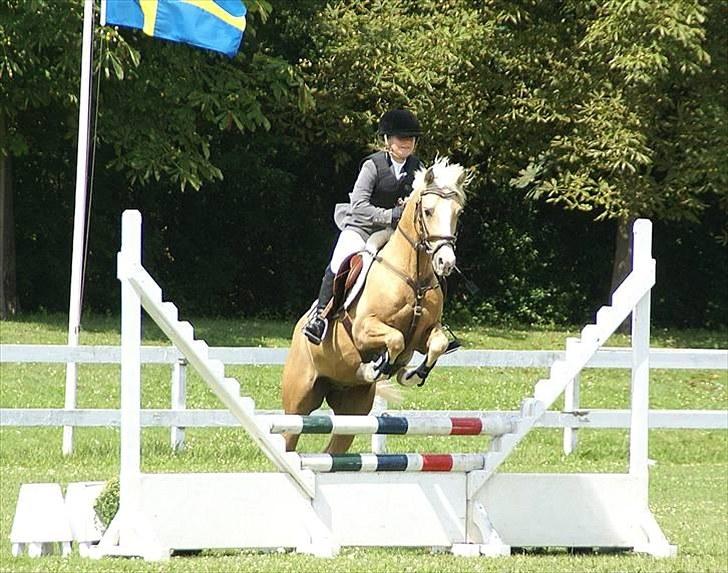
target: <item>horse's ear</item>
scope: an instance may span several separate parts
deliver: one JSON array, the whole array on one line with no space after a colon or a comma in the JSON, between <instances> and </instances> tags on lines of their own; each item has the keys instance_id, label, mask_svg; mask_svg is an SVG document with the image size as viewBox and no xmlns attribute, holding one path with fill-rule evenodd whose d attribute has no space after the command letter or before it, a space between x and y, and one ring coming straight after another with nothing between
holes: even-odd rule
<instances>
[{"instance_id":1,"label":"horse's ear","mask_svg":"<svg viewBox=\"0 0 728 573\"><path fill-rule=\"evenodd\" d=\"M465 170L464 169L459 177L458 176L457 183L457 187L462 187L466 181L467 177Z\"/></svg>"},{"instance_id":2,"label":"horse's ear","mask_svg":"<svg viewBox=\"0 0 728 573\"><path fill-rule=\"evenodd\" d=\"M432 167L428 168L425 174L424 180L426 185L429 185L433 183L434 179L434 173Z\"/></svg>"}]
</instances>

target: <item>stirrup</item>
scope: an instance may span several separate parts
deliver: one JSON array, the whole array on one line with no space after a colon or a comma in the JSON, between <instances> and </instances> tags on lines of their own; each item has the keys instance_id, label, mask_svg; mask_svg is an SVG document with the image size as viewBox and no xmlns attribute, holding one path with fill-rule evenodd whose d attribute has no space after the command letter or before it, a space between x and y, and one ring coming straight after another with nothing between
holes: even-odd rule
<instances>
[{"instance_id":1,"label":"stirrup","mask_svg":"<svg viewBox=\"0 0 728 573\"><path fill-rule=\"evenodd\" d=\"M443 354L449 354L453 352L462 347L462 345L459 339L455 338L449 342Z\"/></svg>"},{"instance_id":2,"label":"stirrup","mask_svg":"<svg viewBox=\"0 0 728 573\"><path fill-rule=\"evenodd\" d=\"M302 331L304 335L309 341L311 343L318 346L325 338L328 331L329 323L328 319L320 317L314 317L307 322L303 327ZM311 330L313 320L321 320L324 325L323 330L320 336L316 333Z\"/></svg>"}]
</instances>

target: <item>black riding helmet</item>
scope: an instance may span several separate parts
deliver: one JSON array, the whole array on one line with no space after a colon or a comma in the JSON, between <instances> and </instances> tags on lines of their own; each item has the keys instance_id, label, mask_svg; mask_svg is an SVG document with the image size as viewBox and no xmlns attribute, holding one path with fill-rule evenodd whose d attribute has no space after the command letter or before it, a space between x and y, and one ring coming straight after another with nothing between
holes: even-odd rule
<instances>
[{"instance_id":1,"label":"black riding helmet","mask_svg":"<svg viewBox=\"0 0 728 573\"><path fill-rule=\"evenodd\" d=\"M419 137L422 133L420 125L414 114L404 109L394 109L383 114L379 121L377 134L381 135L405 137Z\"/></svg>"}]
</instances>

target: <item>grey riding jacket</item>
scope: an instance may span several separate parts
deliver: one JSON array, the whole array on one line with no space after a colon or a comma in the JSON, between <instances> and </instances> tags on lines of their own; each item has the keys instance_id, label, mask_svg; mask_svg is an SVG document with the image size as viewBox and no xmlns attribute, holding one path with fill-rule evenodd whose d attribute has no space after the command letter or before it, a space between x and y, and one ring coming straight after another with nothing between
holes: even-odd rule
<instances>
[{"instance_id":1,"label":"grey riding jacket","mask_svg":"<svg viewBox=\"0 0 728 573\"><path fill-rule=\"evenodd\" d=\"M350 194L350 202L335 205L334 219L340 230L349 229L354 230L365 240L375 232L392 225L392 208L396 206L399 200L408 196L411 192L415 172L423 165L417 156L409 156L403 165L399 180L395 177L391 159L387 152L379 151L365 158L362 162L358 177Z\"/></svg>"}]
</instances>

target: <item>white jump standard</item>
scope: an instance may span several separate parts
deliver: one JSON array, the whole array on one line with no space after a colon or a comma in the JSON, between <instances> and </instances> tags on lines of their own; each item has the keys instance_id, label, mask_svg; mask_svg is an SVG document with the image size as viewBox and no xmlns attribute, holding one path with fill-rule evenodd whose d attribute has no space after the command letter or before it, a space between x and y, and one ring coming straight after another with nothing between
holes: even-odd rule
<instances>
[{"instance_id":1,"label":"white jump standard","mask_svg":"<svg viewBox=\"0 0 728 573\"><path fill-rule=\"evenodd\" d=\"M162 300L162 291L141 265L141 215L133 210L124 213L118 276L122 284L122 390L120 510L95 551L96 556L110 555L142 556L148 559L166 559L173 550L219 548L289 548L322 556L335 556L341 546L448 547L458 555L507 555L512 547L579 547L622 548L664 557L677 553L660 529L648 507L648 422L650 293L656 274L651 252L651 223L645 219L635 222L633 271L612 297L612 304L599 310L595 323L584 328L579 339L568 340L564 359L554 363L547 378L536 383L535 396L524 400L517 416L496 415L471 418L370 416L256 416L254 400L241 396L238 381L225 377L223 364L208 357L206 343L195 339L191 324L178 322L176 306ZM140 470L140 325L141 305L230 410L278 470L272 473L148 474ZM496 471L605 341L631 312L632 316L632 390L629 474L507 474ZM287 452L280 432L303 433L492 435L487 451L473 454L351 454L340 456Z\"/></svg>"}]
</instances>

